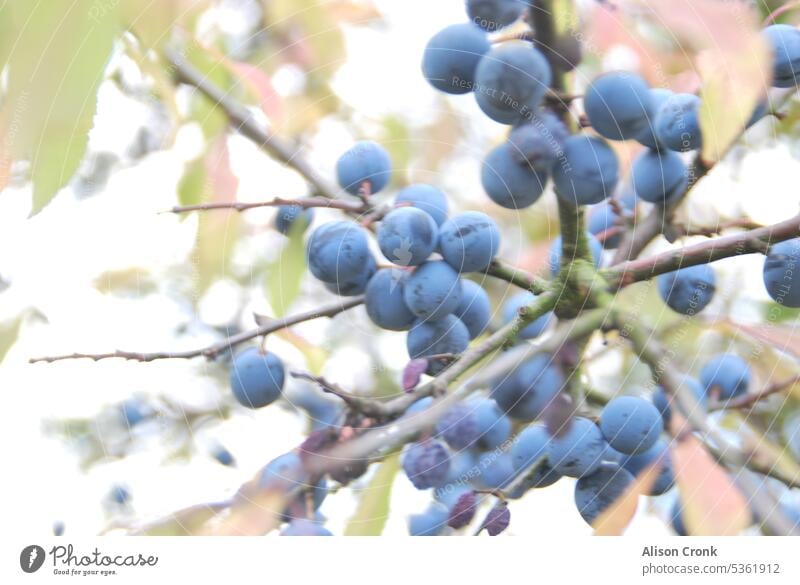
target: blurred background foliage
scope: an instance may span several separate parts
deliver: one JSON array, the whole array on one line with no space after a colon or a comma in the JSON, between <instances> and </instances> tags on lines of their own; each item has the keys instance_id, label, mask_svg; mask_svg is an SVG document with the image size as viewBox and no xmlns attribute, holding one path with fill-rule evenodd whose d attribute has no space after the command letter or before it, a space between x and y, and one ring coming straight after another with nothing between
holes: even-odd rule
<instances>
[{"instance_id":1,"label":"blurred background foliage","mask_svg":"<svg viewBox=\"0 0 800 585\"><path fill-rule=\"evenodd\" d=\"M164 51L175 47L216 86L243 104L268 128L329 177L336 157L358 138L375 138L389 149L395 168L391 193L410 182L432 182L447 191L452 207L486 210L503 225L504 259L528 270L544 273L549 242L558 231L553 193L522 213L497 208L480 192L479 161L504 135L502 128L477 116L473 102L433 94L417 71L422 47L431 33L463 14L460 0L420 8L384 0L85 0L57 3L10 0L0 7L1 108L0 113L0 355L3 385L24 421L34 425L26 437L47 457L69 449L87 476L73 475L74 457L60 468L72 488L138 481L133 498L140 516L153 517L203 499L220 499L271 457L295 446L310 421L300 419L292 401L301 384L291 388L277 413L243 413L228 396L224 356L216 362L25 364L32 355L121 348L144 351L195 348L254 325L254 314L277 316L308 309L334 297L305 273L302 233L285 238L271 229L272 210L174 215L158 214L177 204L306 196L313 193L298 174L271 160L229 126L224 112L191 88L177 85ZM749 357L759 386L795 375L800 345L795 329L799 312L773 304L760 287L760 265L752 257L719 262L723 293L703 316L689 321L666 310L653 287L640 283L621 292L647 325L656 329L687 372L697 373L707 356L729 348ZM797 174L799 101L793 97L781 119L758 123L681 209L679 220L701 226L746 216L764 223L782 220L800 201L787 178ZM303 324L268 339L292 367L323 374L356 392L384 396L396 393L406 354L402 337L376 331L362 315L343 315L325 323ZM561 26L583 30L586 59L571 78L577 93L598 70L634 66L654 84L686 89L699 83L694 59L668 32L646 20L624 22L584 1L571 11L567 2L555 2ZM650 379L647 371L616 339L607 339L590 348L589 382L610 395ZM342 524L353 515L347 533L381 533L387 526L368 522L398 494L363 488L378 474L376 485L391 485L398 461L389 459L351 488L352 503L342 505ZM739 433L742 426L780 446L784 441L778 421L797 412L798 389L760 404L748 418L728 413L722 424ZM157 489L187 470L190 462L198 472L184 478L217 477L189 494L183 481L159 499ZM125 503L83 521L82 528L93 532L112 519L130 521ZM211 456L223 441L234 451L239 467L222 473ZM485 282L496 308L511 291L501 282ZM65 501L54 497L41 516L54 518L65 510ZM632 159L631 145L616 143L623 165ZM127 468L111 465L127 457L140 461ZM95 488L87 490L84 507L97 500ZM761 2L764 16L781 2ZM317 223L336 215L319 210Z\"/></svg>"}]
</instances>

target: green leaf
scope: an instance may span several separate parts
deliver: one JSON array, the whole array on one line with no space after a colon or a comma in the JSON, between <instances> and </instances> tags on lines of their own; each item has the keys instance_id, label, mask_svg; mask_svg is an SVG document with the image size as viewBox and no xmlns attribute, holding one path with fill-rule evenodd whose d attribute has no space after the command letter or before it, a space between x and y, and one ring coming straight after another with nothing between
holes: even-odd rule
<instances>
[{"instance_id":1,"label":"green leaf","mask_svg":"<svg viewBox=\"0 0 800 585\"><path fill-rule=\"evenodd\" d=\"M267 272L267 290L270 303L278 317L283 316L300 293L301 283L306 270L305 248L303 234L306 226L301 221L297 221L292 224L288 236L288 240L277 259L269 268Z\"/></svg>"},{"instance_id":2,"label":"green leaf","mask_svg":"<svg viewBox=\"0 0 800 585\"><path fill-rule=\"evenodd\" d=\"M199 204L204 200L206 192L206 182L207 180L205 166L203 159L199 158L189 163L186 167L184 174L177 187L179 205L184 206Z\"/></svg>"},{"instance_id":3,"label":"green leaf","mask_svg":"<svg viewBox=\"0 0 800 585\"><path fill-rule=\"evenodd\" d=\"M221 58L221 54L214 55L215 51L210 51L196 42L190 42L187 46L186 56L189 62L193 65L214 85L224 92L229 92L232 86L232 81L230 73ZM218 104L214 103L206 97L198 94L192 105L191 116L201 127L206 138L210 139L219 135L227 125L228 121L226 113Z\"/></svg>"},{"instance_id":4,"label":"green leaf","mask_svg":"<svg viewBox=\"0 0 800 585\"><path fill-rule=\"evenodd\" d=\"M393 453L382 462L366 488L364 489L355 513L350 519L345 530L345 536L380 536L388 518L391 493L394 480L400 466L400 458L399 453Z\"/></svg>"},{"instance_id":5,"label":"green leaf","mask_svg":"<svg viewBox=\"0 0 800 585\"><path fill-rule=\"evenodd\" d=\"M8 60L9 76L9 93L0 118L7 128L12 157L30 159L33 184L33 215L41 210L72 177L83 157L96 108L97 92L118 31L117 2L103 3L100 9L94 0L76 0L66 3L32 2L28 0L13 0L4 4L0 19L13 25L13 38Z\"/></svg>"},{"instance_id":6,"label":"green leaf","mask_svg":"<svg viewBox=\"0 0 800 585\"><path fill-rule=\"evenodd\" d=\"M772 302L766 302L762 304L762 312L764 320L773 323L777 323L797 320L800 315L800 309L787 307L778 303Z\"/></svg>"},{"instance_id":7,"label":"green leaf","mask_svg":"<svg viewBox=\"0 0 800 585\"><path fill-rule=\"evenodd\" d=\"M2 362L9 349L13 346L17 339L22 320L21 315L9 322L4 322L0 323L0 362Z\"/></svg>"},{"instance_id":8,"label":"green leaf","mask_svg":"<svg viewBox=\"0 0 800 585\"><path fill-rule=\"evenodd\" d=\"M169 40L172 27L179 15L178 8L178 0L152 0L146 3L139 0L122 0L120 9L123 26L132 30L143 45L150 48L158 48L162 46Z\"/></svg>"}]
</instances>

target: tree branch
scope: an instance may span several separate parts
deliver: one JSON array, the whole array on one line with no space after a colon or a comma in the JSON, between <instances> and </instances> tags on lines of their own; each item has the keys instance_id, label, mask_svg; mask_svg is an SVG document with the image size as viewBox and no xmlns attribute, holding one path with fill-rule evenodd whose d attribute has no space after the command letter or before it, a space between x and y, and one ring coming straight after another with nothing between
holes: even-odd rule
<instances>
[{"instance_id":1,"label":"tree branch","mask_svg":"<svg viewBox=\"0 0 800 585\"><path fill-rule=\"evenodd\" d=\"M626 261L601 272L605 276L612 287L622 287L638 281L650 279L654 276L673 271L679 268L708 263L724 258L753 253L765 253L770 245L800 236L800 215L773 225L722 237L672 250L647 258Z\"/></svg>"},{"instance_id":2,"label":"tree branch","mask_svg":"<svg viewBox=\"0 0 800 585\"><path fill-rule=\"evenodd\" d=\"M709 411L728 409L745 409L753 407L759 402L774 394L779 393L799 383L800 383L800 374L786 380L776 382L763 388L759 392L750 393L725 401L719 401L709 406Z\"/></svg>"},{"instance_id":3,"label":"tree branch","mask_svg":"<svg viewBox=\"0 0 800 585\"><path fill-rule=\"evenodd\" d=\"M227 338L222 341L206 347L193 350L174 352L158 352L148 353L117 350L113 352L96 354L76 353L65 355L38 357L29 359L29 363L45 362L50 363L58 361L77 359L90 359L96 361L113 358L117 358L142 362L149 362L162 359L188 359L202 356L208 359L213 359L223 352L245 342L300 323L324 317L332 317L342 312L363 304L364 296L358 296L319 307L310 311L278 319L271 319L257 328L240 333Z\"/></svg>"},{"instance_id":4,"label":"tree branch","mask_svg":"<svg viewBox=\"0 0 800 585\"><path fill-rule=\"evenodd\" d=\"M240 212L255 208L281 206L296 206L304 209L313 208L327 208L338 209L358 214L367 212L371 209L356 201L337 200L320 197L311 197L296 199L275 198L268 201L256 202L214 202L183 206L175 206L162 213L172 213L177 214L195 211L200 211L226 209Z\"/></svg>"},{"instance_id":5,"label":"tree branch","mask_svg":"<svg viewBox=\"0 0 800 585\"><path fill-rule=\"evenodd\" d=\"M257 121L246 107L236 101L206 78L181 55L175 51L165 51L165 57L174 70L178 81L194 87L224 111L233 127L256 144L271 156L299 173L311 185L319 196L334 199L348 199L349 195L330 182L302 157L298 156L298 150L265 128Z\"/></svg>"},{"instance_id":6,"label":"tree branch","mask_svg":"<svg viewBox=\"0 0 800 585\"><path fill-rule=\"evenodd\" d=\"M485 274L508 282L523 289L532 291L536 294L541 294L549 289L549 281L517 268L504 263L498 260L493 260L489 267L485 270Z\"/></svg>"},{"instance_id":7,"label":"tree branch","mask_svg":"<svg viewBox=\"0 0 800 585\"><path fill-rule=\"evenodd\" d=\"M344 461L391 453L418 433L431 427L447 409L470 393L487 388L496 378L504 375L519 365L541 352L554 353L566 342L580 339L591 334L601 326L607 312L601 308L584 312L573 321L563 321L549 337L541 343L519 346L507 351L473 374L469 379L449 393L440 396L426 409L413 417L399 419L393 424L376 428L335 447L314 463L322 473L331 465L336 465L337 460ZM434 390L444 390L458 377L493 351L501 348L505 342L498 340L507 338L513 327L520 325L512 322L478 345L464 353L461 359L422 389L412 394L404 395L385 404L399 414L421 397L434 394Z\"/></svg>"}]
</instances>

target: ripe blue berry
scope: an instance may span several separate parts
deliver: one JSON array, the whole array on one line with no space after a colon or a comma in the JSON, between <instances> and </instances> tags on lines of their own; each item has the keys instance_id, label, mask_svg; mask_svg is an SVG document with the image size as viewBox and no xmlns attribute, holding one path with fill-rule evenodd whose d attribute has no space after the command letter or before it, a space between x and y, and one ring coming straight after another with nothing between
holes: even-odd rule
<instances>
[{"instance_id":1,"label":"ripe blue berry","mask_svg":"<svg viewBox=\"0 0 800 585\"><path fill-rule=\"evenodd\" d=\"M659 411L647 400L632 396L621 396L613 399L603 409L600 419L600 428L605 438L614 449L626 454L637 454L645 452L655 444L663 431L663 422Z\"/></svg>"},{"instance_id":2,"label":"ripe blue berry","mask_svg":"<svg viewBox=\"0 0 800 585\"><path fill-rule=\"evenodd\" d=\"M451 499L452 491L459 491L459 486L464 486L468 485L471 478L477 476L477 454L472 450L462 450L451 454L451 462L446 484L435 491L434 498L450 507L458 498Z\"/></svg>"},{"instance_id":3,"label":"ripe blue berry","mask_svg":"<svg viewBox=\"0 0 800 585\"><path fill-rule=\"evenodd\" d=\"M554 239L549 252L548 259L551 275L555 276L560 270L562 258L562 237L559 235ZM602 263L603 246L595 236L587 232L587 237L594 263L595 268L599 268ZM567 258L566 261L571 262L574 258Z\"/></svg>"},{"instance_id":4,"label":"ripe blue berry","mask_svg":"<svg viewBox=\"0 0 800 585\"><path fill-rule=\"evenodd\" d=\"M547 174L556 160L563 155L564 144L569 136L567 129L559 117L547 110L540 110L532 119L513 128L509 134L507 143L512 157L517 163L529 166L536 171ZM540 181L544 184L544 178Z\"/></svg>"},{"instance_id":5,"label":"ripe blue berry","mask_svg":"<svg viewBox=\"0 0 800 585\"><path fill-rule=\"evenodd\" d=\"M516 474L510 454L493 450L482 454L479 458L477 464L479 471L479 475L475 478L474 483L478 488L485 489L501 489L507 485L512 481Z\"/></svg>"},{"instance_id":6,"label":"ripe blue berry","mask_svg":"<svg viewBox=\"0 0 800 585\"><path fill-rule=\"evenodd\" d=\"M591 474L599 468L607 448L608 444L600 430L592 421L581 417L575 417L570 421L568 429L552 439L551 444L551 464L556 471L565 476L578 478Z\"/></svg>"},{"instance_id":7,"label":"ripe blue berry","mask_svg":"<svg viewBox=\"0 0 800 585\"><path fill-rule=\"evenodd\" d=\"M423 412L433 403L434 399L431 395L420 399L413 403L406 411L404 416L413 416Z\"/></svg>"},{"instance_id":8,"label":"ripe blue berry","mask_svg":"<svg viewBox=\"0 0 800 585\"><path fill-rule=\"evenodd\" d=\"M584 99L584 109L593 129L601 135L611 140L624 140L634 138L645 131L652 116L653 105L649 85L638 75L627 72L610 72L595 78L588 87Z\"/></svg>"},{"instance_id":9,"label":"ripe blue berry","mask_svg":"<svg viewBox=\"0 0 800 585\"><path fill-rule=\"evenodd\" d=\"M403 469L414 486L421 490L444 485L447 478L450 462L450 456L446 448L441 442L434 440L428 440L418 443L413 443L409 445L402 461Z\"/></svg>"},{"instance_id":10,"label":"ripe blue berry","mask_svg":"<svg viewBox=\"0 0 800 585\"><path fill-rule=\"evenodd\" d=\"M408 522L409 532L410 536L439 536L447 526L449 515L449 509L442 505L434 502L423 513L409 516Z\"/></svg>"},{"instance_id":11,"label":"ripe blue berry","mask_svg":"<svg viewBox=\"0 0 800 585\"><path fill-rule=\"evenodd\" d=\"M785 24L775 24L765 28L763 32L766 36L772 52L773 62L773 76L772 83L773 87L787 88L796 86L800 69L800 30L793 26Z\"/></svg>"},{"instance_id":12,"label":"ripe blue berry","mask_svg":"<svg viewBox=\"0 0 800 585\"><path fill-rule=\"evenodd\" d=\"M491 304L488 296L485 290L478 283L468 280L462 280L461 284L462 288L461 300L454 313L465 325L469 331L470 339L478 337L486 328L489 324L491 316Z\"/></svg>"},{"instance_id":13,"label":"ripe blue berry","mask_svg":"<svg viewBox=\"0 0 800 585\"><path fill-rule=\"evenodd\" d=\"M451 448L458 450L462 450L476 445L480 448L486 450L495 448L502 444L509 436L511 431L511 423L499 408L494 400L483 398L476 398L454 405L441 417L436 426L437 433L446 441Z\"/></svg>"},{"instance_id":14,"label":"ripe blue berry","mask_svg":"<svg viewBox=\"0 0 800 585\"><path fill-rule=\"evenodd\" d=\"M358 195L365 183L371 195L377 193L387 185L391 177L391 161L386 150L374 141L365 140L357 143L340 157L336 166L337 178L340 186L351 194Z\"/></svg>"},{"instance_id":15,"label":"ripe blue berry","mask_svg":"<svg viewBox=\"0 0 800 585\"><path fill-rule=\"evenodd\" d=\"M303 208L297 205L284 205L278 207L275 219L275 226L278 231L285 235L289 234L292 227L296 222L301 233L311 224L314 214L313 208Z\"/></svg>"},{"instance_id":16,"label":"ripe blue berry","mask_svg":"<svg viewBox=\"0 0 800 585\"><path fill-rule=\"evenodd\" d=\"M140 399L132 398L121 403L119 407L122 421L127 427L131 428L146 420L149 414L145 404Z\"/></svg>"},{"instance_id":17,"label":"ripe blue berry","mask_svg":"<svg viewBox=\"0 0 800 585\"><path fill-rule=\"evenodd\" d=\"M747 393L751 379L751 371L747 363L735 354L728 353L715 356L703 367L700 376L700 380L709 396L715 389L720 400L726 400Z\"/></svg>"},{"instance_id":18,"label":"ripe blue berry","mask_svg":"<svg viewBox=\"0 0 800 585\"><path fill-rule=\"evenodd\" d=\"M614 463L602 463L597 470L589 475L582 477L576 482L574 495L577 508L582 517L588 524L592 524L600 515L620 497L621 497L634 480L633 476L626 470Z\"/></svg>"},{"instance_id":19,"label":"ripe blue berry","mask_svg":"<svg viewBox=\"0 0 800 585\"><path fill-rule=\"evenodd\" d=\"M520 309L530 305L535 301L536 297L534 293L527 291L523 291L516 294L510 298L503 304L502 311L503 323L510 323L518 314ZM538 337L546 328L552 319L552 313L549 312L541 316L522 329L516 336L520 339L532 339Z\"/></svg>"},{"instance_id":20,"label":"ripe blue berry","mask_svg":"<svg viewBox=\"0 0 800 585\"><path fill-rule=\"evenodd\" d=\"M678 536L687 536L688 532L685 525L682 512L683 510L680 498L676 498L670 513L670 524Z\"/></svg>"},{"instance_id":21,"label":"ripe blue berry","mask_svg":"<svg viewBox=\"0 0 800 585\"><path fill-rule=\"evenodd\" d=\"M414 359L441 354L459 354L465 350L469 343L469 333L465 325L454 315L448 315L435 321L425 320L417 321L409 331L407 337L407 347L410 358ZM429 360L427 374L435 375L444 369L447 362L438 359Z\"/></svg>"},{"instance_id":22,"label":"ripe blue berry","mask_svg":"<svg viewBox=\"0 0 800 585\"><path fill-rule=\"evenodd\" d=\"M763 279L768 294L776 302L786 306L796 308L800 307L800 264L800 238L777 243L771 246L765 259L763 271Z\"/></svg>"},{"instance_id":23,"label":"ripe blue berry","mask_svg":"<svg viewBox=\"0 0 800 585\"><path fill-rule=\"evenodd\" d=\"M671 458L669 452L669 448L666 442L659 440L649 449L642 453L634 455L630 455L621 460L621 465L634 476L637 476L650 466L659 461L661 465L659 474L655 482L651 488L649 494L654 496L663 494L673 487L674 483L674 477Z\"/></svg>"},{"instance_id":24,"label":"ripe blue berry","mask_svg":"<svg viewBox=\"0 0 800 585\"><path fill-rule=\"evenodd\" d=\"M664 426L668 427L671 417L671 408L673 400L665 391L662 387L658 386L653 394L653 404L661 414L664 422ZM689 376L683 375L679 377L679 383L684 387L691 391L696 400L701 406L705 407L707 403L707 395L703 386L695 379ZM680 405L679 411L685 415L684 408Z\"/></svg>"},{"instance_id":25,"label":"ripe blue berry","mask_svg":"<svg viewBox=\"0 0 800 585\"><path fill-rule=\"evenodd\" d=\"M455 476L455 480L450 480L443 486L439 487L434 490L434 499L451 511L455 505L463 494L474 491L470 481L478 477L479 471L477 455L469 451L462 451L451 458L451 469L455 458L468 459L471 463L469 468L464 469L462 473L457 475L449 474L449 478Z\"/></svg>"},{"instance_id":26,"label":"ripe blue berry","mask_svg":"<svg viewBox=\"0 0 800 585\"><path fill-rule=\"evenodd\" d=\"M448 204L447 199L444 193L438 189L430 185L421 183L417 183L404 188L396 196L394 202L395 206L400 206L404 204L409 204L424 211L430 215L439 226L446 221L448 212Z\"/></svg>"},{"instance_id":27,"label":"ripe blue berry","mask_svg":"<svg viewBox=\"0 0 800 585\"><path fill-rule=\"evenodd\" d=\"M537 201L543 192L547 179L547 170L538 170L526 162L520 162L514 158L514 146L509 142L501 144L490 151L482 163L481 172L481 183L486 193L496 204L509 209L522 209L528 207Z\"/></svg>"},{"instance_id":28,"label":"ripe blue berry","mask_svg":"<svg viewBox=\"0 0 800 585\"><path fill-rule=\"evenodd\" d=\"M641 200L651 203L664 204L674 198L683 195L688 185L688 169L680 156L675 152L668 150L661 151L647 150L638 156L634 162L631 171L632 184L636 194Z\"/></svg>"},{"instance_id":29,"label":"ripe blue berry","mask_svg":"<svg viewBox=\"0 0 800 585\"><path fill-rule=\"evenodd\" d=\"M403 207L391 211L381 222L377 232L377 238L380 249L386 258L393 263L402 266L416 266L424 262L435 251L438 240L438 226L428 213L414 207Z\"/></svg>"},{"instance_id":30,"label":"ripe blue berry","mask_svg":"<svg viewBox=\"0 0 800 585\"><path fill-rule=\"evenodd\" d=\"M333 536L333 534L323 526L311 520L301 518L297 518L290 522L280 533L281 536Z\"/></svg>"},{"instance_id":31,"label":"ripe blue berry","mask_svg":"<svg viewBox=\"0 0 800 585\"><path fill-rule=\"evenodd\" d=\"M467 13L472 23L487 31L492 32L496 31L513 23L519 18L525 8L526 2L519 0L466 0Z\"/></svg>"},{"instance_id":32,"label":"ripe blue berry","mask_svg":"<svg viewBox=\"0 0 800 585\"><path fill-rule=\"evenodd\" d=\"M370 280L366 288L365 297L365 305L368 316L375 324L384 329L399 331L409 329L417 318L408 308L404 299L404 290L408 275L405 271L391 268L386 268L378 271Z\"/></svg>"},{"instance_id":33,"label":"ripe blue berry","mask_svg":"<svg viewBox=\"0 0 800 585\"><path fill-rule=\"evenodd\" d=\"M440 319L454 312L460 304L462 295L461 282L457 272L445 261L428 261L415 269L413 273L405 280L403 288L403 297L408 308L413 314L419 317L429 319Z\"/></svg>"},{"instance_id":34,"label":"ripe blue berry","mask_svg":"<svg viewBox=\"0 0 800 585\"><path fill-rule=\"evenodd\" d=\"M708 265L703 264L680 269L669 273L660 275L657 279L658 290L662 298L670 308L679 313L686 315L695 315L704 309L711 301L715 292L715 277L713 269Z\"/></svg>"},{"instance_id":35,"label":"ripe blue berry","mask_svg":"<svg viewBox=\"0 0 800 585\"><path fill-rule=\"evenodd\" d=\"M587 219L587 228L589 233L599 238L600 234L606 234L601 244L604 249L613 249L619 246L622 238L622 231L624 227L620 221L618 216L608 199L598 204L592 206L589 211Z\"/></svg>"},{"instance_id":36,"label":"ripe blue berry","mask_svg":"<svg viewBox=\"0 0 800 585\"><path fill-rule=\"evenodd\" d=\"M656 114L655 121L655 131L658 142L673 151L684 152L701 148L701 134L699 122L699 111L700 99L693 94L681 93L670 96L664 100Z\"/></svg>"},{"instance_id":37,"label":"ripe blue berry","mask_svg":"<svg viewBox=\"0 0 800 585\"><path fill-rule=\"evenodd\" d=\"M582 134L572 136L564 142L564 157L553 164L552 173L556 193L562 200L577 205L585 205L599 203L613 194L618 180L619 168L617 156L607 142L599 138Z\"/></svg>"},{"instance_id":38,"label":"ripe blue berry","mask_svg":"<svg viewBox=\"0 0 800 585\"><path fill-rule=\"evenodd\" d=\"M482 57L489 52L491 46L485 32L473 24L455 24L447 27L437 33L430 39L425 48L422 61L422 71L425 78L434 88L446 93L455 94L469 93L474 88L475 72Z\"/></svg>"},{"instance_id":39,"label":"ripe blue berry","mask_svg":"<svg viewBox=\"0 0 800 585\"><path fill-rule=\"evenodd\" d=\"M544 410L558 394L564 384L564 377L560 368L552 362L552 356L545 353L540 353L502 377L494 381L491 390L491 397L495 399L502 410L513 418L523 420L532 420L541 415Z\"/></svg>"},{"instance_id":40,"label":"ripe blue berry","mask_svg":"<svg viewBox=\"0 0 800 585\"><path fill-rule=\"evenodd\" d=\"M346 279L339 279L335 282L325 282L324 285L329 292L342 296L356 296L364 293L369 282L377 271L377 265L373 257L369 255L364 271L360 274L354 277Z\"/></svg>"},{"instance_id":41,"label":"ripe blue berry","mask_svg":"<svg viewBox=\"0 0 800 585\"><path fill-rule=\"evenodd\" d=\"M279 493L288 493L300 488L310 486L310 477L303 464L302 460L296 452L290 452L279 456L270 462L261 470L258 481L258 488Z\"/></svg>"},{"instance_id":42,"label":"ripe blue berry","mask_svg":"<svg viewBox=\"0 0 800 585\"><path fill-rule=\"evenodd\" d=\"M486 214L474 211L467 211L452 217L441 226L439 238L439 248L444 260L459 272L472 272L486 269L498 252L500 244L500 232L495 222Z\"/></svg>"},{"instance_id":43,"label":"ripe blue berry","mask_svg":"<svg viewBox=\"0 0 800 585\"><path fill-rule=\"evenodd\" d=\"M528 427L517 435L511 449L512 462L517 472L523 472L542 458L546 458L545 463L540 463L534 473L525 480L526 490L535 487L547 487L560 479L561 475L553 469L550 463L551 453L551 438L545 427L539 423Z\"/></svg>"},{"instance_id":44,"label":"ripe blue berry","mask_svg":"<svg viewBox=\"0 0 800 585\"><path fill-rule=\"evenodd\" d=\"M235 459L231 452L223 446L219 445L212 451L212 455L216 461L225 466L231 466L235 465Z\"/></svg>"},{"instance_id":45,"label":"ripe blue berry","mask_svg":"<svg viewBox=\"0 0 800 585\"><path fill-rule=\"evenodd\" d=\"M343 282L358 278L363 275L370 258L368 240L363 228L352 222L346 221L335 221L323 225L314 230L309 238L306 246L309 269L316 278L324 282L330 283Z\"/></svg>"},{"instance_id":46,"label":"ripe blue berry","mask_svg":"<svg viewBox=\"0 0 800 585\"><path fill-rule=\"evenodd\" d=\"M494 47L481 59L476 71L474 92L479 106L488 117L502 124L514 124L523 119L531 119L551 81L551 72L547 61L541 53L527 42L513 41Z\"/></svg>"},{"instance_id":47,"label":"ripe blue berry","mask_svg":"<svg viewBox=\"0 0 800 585\"><path fill-rule=\"evenodd\" d=\"M666 100L674 94L671 90L663 88L654 88L650 90L651 105L650 114L646 124L634 138L641 144L655 150L663 150L664 146L659 143L657 137L655 130L655 117L661 107Z\"/></svg>"},{"instance_id":48,"label":"ripe blue berry","mask_svg":"<svg viewBox=\"0 0 800 585\"><path fill-rule=\"evenodd\" d=\"M230 373L230 383L233 394L237 401L244 406L251 408L258 408L263 407L273 402L280 397L284 382L285 375L282 361L273 353L263 354L258 348L250 347L241 351L234 357Z\"/></svg>"},{"instance_id":49,"label":"ripe blue berry","mask_svg":"<svg viewBox=\"0 0 800 585\"><path fill-rule=\"evenodd\" d=\"M294 407L302 409L308 414L312 422L312 429L315 430L335 426L341 417L344 405L343 401L319 390L311 384L297 384L292 387L292 391L287 398Z\"/></svg>"},{"instance_id":50,"label":"ripe blue berry","mask_svg":"<svg viewBox=\"0 0 800 585\"><path fill-rule=\"evenodd\" d=\"M119 484L115 484L111 489L108 496L109 500L114 503L121 506L125 505L131 499L131 495L128 489L124 486Z\"/></svg>"}]
</instances>

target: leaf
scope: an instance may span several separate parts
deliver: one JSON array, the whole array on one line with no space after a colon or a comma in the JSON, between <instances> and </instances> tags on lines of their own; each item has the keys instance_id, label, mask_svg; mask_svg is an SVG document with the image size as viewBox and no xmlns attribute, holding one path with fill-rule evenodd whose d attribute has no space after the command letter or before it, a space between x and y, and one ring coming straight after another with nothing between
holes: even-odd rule
<instances>
[{"instance_id":1,"label":"leaf","mask_svg":"<svg viewBox=\"0 0 800 585\"><path fill-rule=\"evenodd\" d=\"M145 47L158 49L170 39L170 32L179 14L178 12L180 0L152 0L144 2L140 0L122 0L120 7L120 15L123 26L132 30L136 36ZM102 8L103 2L96 2L95 5ZM180 7L182 11L187 7Z\"/></svg>"},{"instance_id":2,"label":"leaf","mask_svg":"<svg viewBox=\"0 0 800 585\"><path fill-rule=\"evenodd\" d=\"M793 322L800 318L800 309L788 307L773 301L761 303L761 310L763 319L772 323Z\"/></svg>"},{"instance_id":3,"label":"leaf","mask_svg":"<svg viewBox=\"0 0 800 585\"><path fill-rule=\"evenodd\" d=\"M800 335L795 327L789 327L765 325L755 325L737 324L737 326L742 332L746 333L771 348L778 351L790 353L796 357L800 358Z\"/></svg>"},{"instance_id":4,"label":"leaf","mask_svg":"<svg viewBox=\"0 0 800 585\"><path fill-rule=\"evenodd\" d=\"M13 346L17 339L23 318L21 315L10 321L0 323L0 362L2 362L9 349Z\"/></svg>"},{"instance_id":5,"label":"leaf","mask_svg":"<svg viewBox=\"0 0 800 585\"><path fill-rule=\"evenodd\" d=\"M182 206L200 203L204 201L221 202L228 202L235 199L238 180L231 170L226 135L221 135L215 140L203 157L192 162L188 166L178 186L178 199ZM195 284L198 292L203 292L216 277L226 273L228 262L239 233L240 220L236 212L216 211L198 212L198 226L195 250L192 259L197 275Z\"/></svg>"},{"instance_id":6,"label":"leaf","mask_svg":"<svg viewBox=\"0 0 800 585\"><path fill-rule=\"evenodd\" d=\"M382 462L367 486L363 491L356 511L347 524L344 534L348 536L380 536L389 516L389 505L394 479L400 467L400 458L399 453L393 453Z\"/></svg>"},{"instance_id":7,"label":"leaf","mask_svg":"<svg viewBox=\"0 0 800 585\"><path fill-rule=\"evenodd\" d=\"M343 35L331 14L329 6L316 0L261 0L270 25L289 32L296 36L292 40L293 49L306 54L306 63L301 64L310 69L309 73L326 80L338 69L345 57L345 48Z\"/></svg>"},{"instance_id":8,"label":"leaf","mask_svg":"<svg viewBox=\"0 0 800 585\"><path fill-rule=\"evenodd\" d=\"M214 51L210 51L195 41L187 43L186 50L186 58L207 80L225 93L229 92L231 88L231 79L227 68L220 58L221 53ZM221 106L198 93L192 104L191 113L191 118L200 125L206 138L211 139L218 136L227 125L228 121L227 115Z\"/></svg>"},{"instance_id":9,"label":"leaf","mask_svg":"<svg viewBox=\"0 0 800 585\"><path fill-rule=\"evenodd\" d=\"M147 271L141 268L127 268L129 269L107 271L97 276L92 283L97 290L102 293L120 293L140 296L156 292L158 287Z\"/></svg>"},{"instance_id":10,"label":"leaf","mask_svg":"<svg viewBox=\"0 0 800 585\"><path fill-rule=\"evenodd\" d=\"M204 199L206 194L206 173L205 166L202 159L196 159L187 165L184 174L179 183L177 189L179 204L183 206L193 205L201 203Z\"/></svg>"},{"instance_id":11,"label":"leaf","mask_svg":"<svg viewBox=\"0 0 800 585\"><path fill-rule=\"evenodd\" d=\"M252 64L231 59L224 60L230 69L231 68L238 78L244 82L249 89L257 98L262 110L273 125L277 125L281 124L283 114L282 109L282 100L279 94L275 91L270 78L265 71Z\"/></svg>"},{"instance_id":12,"label":"leaf","mask_svg":"<svg viewBox=\"0 0 800 585\"><path fill-rule=\"evenodd\" d=\"M4 4L2 18L13 23L14 37L8 60L8 95L0 116L13 157L30 159L33 184L32 214L38 213L71 178L78 167L85 151L96 108L97 92L118 31L117 2L102 3L102 10L97 11L95 0L76 0L72 2L55 4L25 0L13 0Z\"/></svg>"},{"instance_id":13,"label":"leaf","mask_svg":"<svg viewBox=\"0 0 800 585\"><path fill-rule=\"evenodd\" d=\"M294 222L290 227L287 241L276 261L272 263L267 272L267 289L269 301L277 316L283 316L300 293L301 285L306 269L306 264L304 238L304 226L302 222Z\"/></svg>"},{"instance_id":14,"label":"leaf","mask_svg":"<svg viewBox=\"0 0 800 585\"><path fill-rule=\"evenodd\" d=\"M200 504L177 511L168 516L136 529L132 534L139 536L189 536L201 534L206 523L220 513L221 509L219 505Z\"/></svg>"},{"instance_id":15,"label":"leaf","mask_svg":"<svg viewBox=\"0 0 800 585\"><path fill-rule=\"evenodd\" d=\"M679 489L684 521L690 535L722 536L737 535L750 524L750 515L746 499L735 485L727 472L716 463L695 437L688 436L680 441L672 444L672 457L675 476Z\"/></svg>"},{"instance_id":16,"label":"leaf","mask_svg":"<svg viewBox=\"0 0 800 585\"><path fill-rule=\"evenodd\" d=\"M635 514L638 506L639 496L649 494L651 489L658 478L662 466L661 462L655 462L642 471L620 497L598 516L593 524L594 536L607 536L622 535Z\"/></svg>"},{"instance_id":17,"label":"leaf","mask_svg":"<svg viewBox=\"0 0 800 585\"><path fill-rule=\"evenodd\" d=\"M739 136L751 116L769 81L766 72L770 70L770 56L766 42L756 30L746 30L743 25L741 29L741 37L735 47L715 47L707 50L698 56L698 67L702 80L699 120L702 138L701 157L707 163L716 162L720 160Z\"/></svg>"},{"instance_id":18,"label":"leaf","mask_svg":"<svg viewBox=\"0 0 800 585\"><path fill-rule=\"evenodd\" d=\"M641 3L654 13L655 19L671 33L684 48L697 52L696 64L702 81L700 93L701 101L699 119L703 140L701 156L706 163L719 161L743 129L769 84L770 56L767 44L761 34L757 11L742 3L730 3L713 0L649 0Z\"/></svg>"}]
</instances>

